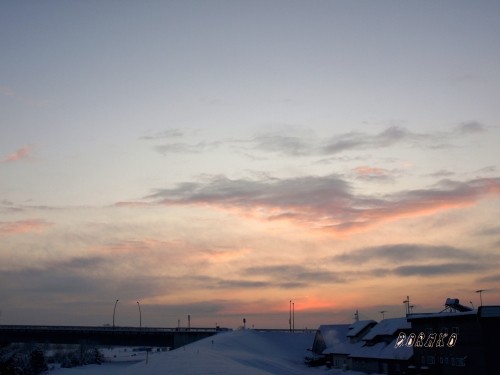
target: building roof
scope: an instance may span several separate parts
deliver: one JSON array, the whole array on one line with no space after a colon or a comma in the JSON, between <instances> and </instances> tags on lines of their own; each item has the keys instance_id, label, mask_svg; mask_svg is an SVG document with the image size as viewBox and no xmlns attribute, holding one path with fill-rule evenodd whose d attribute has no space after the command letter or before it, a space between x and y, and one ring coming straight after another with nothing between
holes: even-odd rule
<instances>
[{"instance_id":1,"label":"building roof","mask_svg":"<svg viewBox=\"0 0 500 375\"><path fill-rule=\"evenodd\" d=\"M481 306L479 307L479 311L478 313L481 318L489 318L500 317L500 306Z\"/></svg>"},{"instance_id":2,"label":"building roof","mask_svg":"<svg viewBox=\"0 0 500 375\"><path fill-rule=\"evenodd\" d=\"M408 360L413 354L413 348L405 346L395 348L397 332L400 330L406 330L411 328L411 323L404 318L399 318L385 319L378 323L372 320L368 320L356 322L350 325L324 325L320 326L319 330L324 341L326 347L321 354L332 354L347 355L351 357L399 360ZM372 327L370 331L365 335L361 341L356 342L352 342L351 338L361 333L364 329ZM367 342L373 340L380 336L393 336L390 342L382 341L371 345Z\"/></svg>"},{"instance_id":3,"label":"building roof","mask_svg":"<svg viewBox=\"0 0 500 375\"><path fill-rule=\"evenodd\" d=\"M381 342L371 346L365 345L357 348L350 353L350 357L361 358L381 359L398 360L408 360L412 357L413 353L413 347L409 347L405 345L396 348L396 343L397 337L389 343Z\"/></svg>"},{"instance_id":4,"label":"building roof","mask_svg":"<svg viewBox=\"0 0 500 375\"><path fill-rule=\"evenodd\" d=\"M429 313L409 314L408 313L407 318L409 321L419 319L427 319L432 318L437 319L441 318L454 317L473 316L477 315L477 311L473 310L474 311L458 312L449 312Z\"/></svg>"},{"instance_id":5,"label":"building roof","mask_svg":"<svg viewBox=\"0 0 500 375\"><path fill-rule=\"evenodd\" d=\"M358 336L360 332L361 332L370 325L373 325L377 323L373 320L361 320L363 321L358 321L354 323L353 323L349 326L349 330L347 334L347 337L354 337Z\"/></svg>"},{"instance_id":6,"label":"building roof","mask_svg":"<svg viewBox=\"0 0 500 375\"><path fill-rule=\"evenodd\" d=\"M400 318L395 318L385 319L381 321L370 330L363 338L364 341L372 340L378 336L390 336L394 335L399 331L404 330L411 329L411 323L407 321L406 317L402 317Z\"/></svg>"}]
</instances>

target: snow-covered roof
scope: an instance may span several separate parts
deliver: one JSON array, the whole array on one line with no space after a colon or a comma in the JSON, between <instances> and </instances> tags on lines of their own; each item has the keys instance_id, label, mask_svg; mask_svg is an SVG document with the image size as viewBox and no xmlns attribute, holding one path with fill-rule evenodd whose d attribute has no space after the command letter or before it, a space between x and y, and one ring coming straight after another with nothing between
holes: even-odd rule
<instances>
[{"instance_id":1,"label":"snow-covered roof","mask_svg":"<svg viewBox=\"0 0 500 375\"><path fill-rule=\"evenodd\" d=\"M407 329L411 329L411 323L407 321L406 317L401 317L399 318L395 318L385 319L381 321L370 330L363 338L364 341L373 340L377 336L385 336L389 335L390 336L395 335L398 331Z\"/></svg>"},{"instance_id":2,"label":"snow-covered roof","mask_svg":"<svg viewBox=\"0 0 500 375\"><path fill-rule=\"evenodd\" d=\"M347 337L355 337L369 325L372 325L376 323L374 320L361 320L363 321L358 321L354 323L353 323L349 326L349 330L347 334Z\"/></svg>"},{"instance_id":3,"label":"snow-covered roof","mask_svg":"<svg viewBox=\"0 0 500 375\"><path fill-rule=\"evenodd\" d=\"M384 342L380 342L372 346L365 345L357 348L350 355L350 357L363 358L381 359L398 360L407 360L411 358L413 354L413 347L409 347L405 345L395 348L397 338L396 338L388 344Z\"/></svg>"}]
</instances>

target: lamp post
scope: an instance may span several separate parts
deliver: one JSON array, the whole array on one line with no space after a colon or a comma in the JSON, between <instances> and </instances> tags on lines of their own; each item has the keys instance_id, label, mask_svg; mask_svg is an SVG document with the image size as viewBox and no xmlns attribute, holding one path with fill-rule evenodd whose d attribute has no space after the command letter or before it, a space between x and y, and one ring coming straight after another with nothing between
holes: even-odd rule
<instances>
[{"instance_id":1,"label":"lamp post","mask_svg":"<svg viewBox=\"0 0 500 375\"><path fill-rule=\"evenodd\" d=\"M483 289L479 289L481 290L477 290L476 293L479 293L480 297L480 305L481 307L483 303L482 300L482 292L487 291Z\"/></svg>"},{"instance_id":2,"label":"lamp post","mask_svg":"<svg viewBox=\"0 0 500 375\"><path fill-rule=\"evenodd\" d=\"M113 324L112 326L114 330L115 327L115 317L116 307L119 300L120 299L116 299L114 306L113 317Z\"/></svg>"},{"instance_id":3,"label":"lamp post","mask_svg":"<svg viewBox=\"0 0 500 375\"><path fill-rule=\"evenodd\" d=\"M407 298L407 299L402 302L405 304L406 304L406 313L407 315L410 314L410 299L408 295Z\"/></svg>"},{"instance_id":4,"label":"lamp post","mask_svg":"<svg viewBox=\"0 0 500 375\"><path fill-rule=\"evenodd\" d=\"M290 299L289 304L289 330L291 333L292 327L292 313L291 308L292 308L291 306L292 302Z\"/></svg>"},{"instance_id":5,"label":"lamp post","mask_svg":"<svg viewBox=\"0 0 500 375\"><path fill-rule=\"evenodd\" d=\"M137 301L138 309L139 307L140 321L140 327L139 327L141 330L142 326L142 315L139 301Z\"/></svg>"},{"instance_id":6,"label":"lamp post","mask_svg":"<svg viewBox=\"0 0 500 375\"><path fill-rule=\"evenodd\" d=\"M387 312L386 310L382 310L378 312L382 314L382 319L384 319L384 315L386 311Z\"/></svg>"}]
</instances>

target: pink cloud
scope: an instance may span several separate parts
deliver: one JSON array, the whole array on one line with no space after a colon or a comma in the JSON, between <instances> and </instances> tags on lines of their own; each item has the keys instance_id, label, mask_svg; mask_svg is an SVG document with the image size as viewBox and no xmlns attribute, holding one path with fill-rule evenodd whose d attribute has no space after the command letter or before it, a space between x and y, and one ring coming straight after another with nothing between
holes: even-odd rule
<instances>
[{"instance_id":1,"label":"pink cloud","mask_svg":"<svg viewBox=\"0 0 500 375\"><path fill-rule=\"evenodd\" d=\"M483 199L500 196L500 178L479 179L462 182L458 181L444 180L431 188L402 191L383 196L363 196L355 194L351 186L340 178L334 175L322 177L306 177L293 179L256 181L240 180L230 180L223 176L217 176L206 183L184 183L173 189L164 189L146 198L153 199L157 204L174 205L193 205L210 206L232 211L246 217L253 217L266 220L285 220L300 225L325 230L332 233L346 235L355 232L363 231L386 222L406 218L431 215L442 211L470 206Z\"/></svg>"},{"instance_id":2,"label":"pink cloud","mask_svg":"<svg viewBox=\"0 0 500 375\"><path fill-rule=\"evenodd\" d=\"M29 146L24 146L13 153L9 155L5 158L3 160L4 163L14 162L28 157L32 151L32 148Z\"/></svg>"},{"instance_id":3,"label":"pink cloud","mask_svg":"<svg viewBox=\"0 0 500 375\"><path fill-rule=\"evenodd\" d=\"M0 235L8 235L24 233L33 232L39 232L48 227L52 226L53 224L43 220L39 219L30 219L26 220L22 220L13 222L0 222Z\"/></svg>"},{"instance_id":4,"label":"pink cloud","mask_svg":"<svg viewBox=\"0 0 500 375\"><path fill-rule=\"evenodd\" d=\"M366 176L383 176L387 175L387 171L384 169L379 168L375 167L364 166L360 166L356 168L354 168L354 172L359 175Z\"/></svg>"}]
</instances>

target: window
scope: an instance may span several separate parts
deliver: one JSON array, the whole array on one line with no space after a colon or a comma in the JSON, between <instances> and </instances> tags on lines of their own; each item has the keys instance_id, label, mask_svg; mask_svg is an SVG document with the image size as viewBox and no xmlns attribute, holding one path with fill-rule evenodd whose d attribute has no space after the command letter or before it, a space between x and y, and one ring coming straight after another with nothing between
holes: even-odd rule
<instances>
[{"instance_id":1,"label":"window","mask_svg":"<svg viewBox=\"0 0 500 375\"><path fill-rule=\"evenodd\" d=\"M465 367L465 358L456 358L455 361L455 365L459 367Z\"/></svg>"},{"instance_id":2,"label":"window","mask_svg":"<svg viewBox=\"0 0 500 375\"><path fill-rule=\"evenodd\" d=\"M452 327L452 333L454 333L458 335L459 333L459 327Z\"/></svg>"},{"instance_id":3,"label":"window","mask_svg":"<svg viewBox=\"0 0 500 375\"><path fill-rule=\"evenodd\" d=\"M449 362L448 357L446 357L444 358L444 362L447 366Z\"/></svg>"},{"instance_id":4,"label":"window","mask_svg":"<svg viewBox=\"0 0 500 375\"><path fill-rule=\"evenodd\" d=\"M425 356L422 356L421 359L421 364L425 365L423 364L427 363L425 361Z\"/></svg>"},{"instance_id":5,"label":"window","mask_svg":"<svg viewBox=\"0 0 500 375\"><path fill-rule=\"evenodd\" d=\"M433 333L433 329L431 328L426 328L425 331L426 336L428 336Z\"/></svg>"},{"instance_id":6,"label":"window","mask_svg":"<svg viewBox=\"0 0 500 375\"><path fill-rule=\"evenodd\" d=\"M427 364L433 365L434 363L435 365L435 357L433 356L427 356Z\"/></svg>"},{"instance_id":7,"label":"window","mask_svg":"<svg viewBox=\"0 0 500 375\"><path fill-rule=\"evenodd\" d=\"M440 357L439 359L439 363L442 364L443 364L444 360L443 357Z\"/></svg>"},{"instance_id":8,"label":"window","mask_svg":"<svg viewBox=\"0 0 500 375\"><path fill-rule=\"evenodd\" d=\"M440 332L446 334L448 334L448 328L446 327L441 327L441 328Z\"/></svg>"},{"instance_id":9,"label":"window","mask_svg":"<svg viewBox=\"0 0 500 375\"><path fill-rule=\"evenodd\" d=\"M451 366L455 366L455 358L453 357L451 357Z\"/></svg>"}]
</instances>

